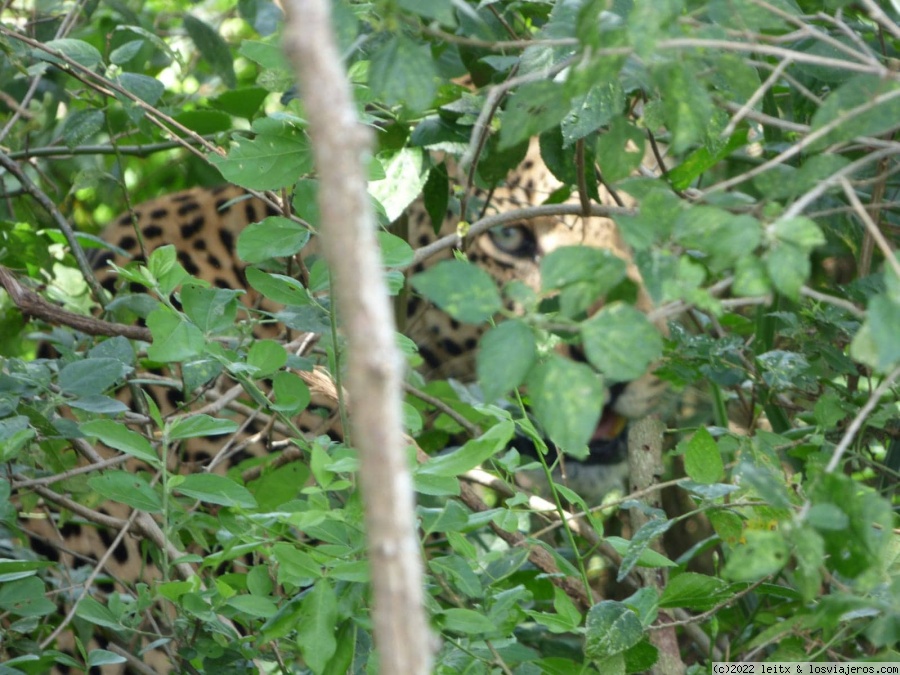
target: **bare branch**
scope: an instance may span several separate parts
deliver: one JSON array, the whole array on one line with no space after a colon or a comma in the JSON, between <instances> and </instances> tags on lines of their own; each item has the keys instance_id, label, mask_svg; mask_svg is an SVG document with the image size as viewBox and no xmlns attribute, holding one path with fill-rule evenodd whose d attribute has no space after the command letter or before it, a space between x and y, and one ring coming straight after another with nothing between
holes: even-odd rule
<instances>
[{"instance_id":1,"label":"bare branch","mask_svg":"<svg viewBox=\"0 0 900 675\"><path fill-rule=\"evenodd\" d=\"M842 177L841 182L842 187L850 203L853 207L855 212L863 223L867 231L878 246L885 258L886 264L891 268L898 280L900 280L900 264L886 239L879 228L870 215L865 209L859 199L849 182L846 178Z\"/></svg>"},{"instance_id":2,"label":"bare branch","mask_svg":"<svg viewBox=\"0 0 900 675\"><path fill-rule=\"evenodd\" d=\"M831 458L825 469L829 473L835 471L838 466L843 455L869 415L883 396L900 376L900 368L897 368L890 373L872 393L867 401L851 422L840 441L835 448ZM804 506L804 514L810 505L808 501Z\"/></svg>"},{"instance_id":3,"label":"bare branch","mask_svg":"<svg viewBox=\"0 0 900 675\"><path fill-rule=\"evenodd\" d=\"M323 252L332 270L334 292L349 347L348 391L354 403L353 430L360 456L360 481L365 509L374 602L374 635L384 673L425 674L431 672L431 648L424 606L423 575L415 524L412 482L407 464L401 417L401 359L394 343L394 321L380 262L364 164L372 143L369 135L356 118L354 101L332 32L329 4L326 0L292 0L286 3L285 48L299 78L321 185L319 196Z\"/></svg>"}]
</instances>

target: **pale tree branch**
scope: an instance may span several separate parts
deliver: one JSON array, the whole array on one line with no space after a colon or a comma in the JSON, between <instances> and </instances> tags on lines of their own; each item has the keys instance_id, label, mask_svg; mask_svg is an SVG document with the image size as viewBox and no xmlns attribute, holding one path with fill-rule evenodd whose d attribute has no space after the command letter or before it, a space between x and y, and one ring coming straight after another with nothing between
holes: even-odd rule
<instances>
[{"instance_id":1,"label":"pale tree branch","mask_svg":"<svg viewBox=\"0 0 900 675\"><path fill-rule=\"evenodd\" d=\"M663 472L662 451L665 425L656 418L648 417L633 423L628 434L628 459L630 488L632 492L645 491L658 481ZM675 627L653 629L650 635L650 641L659 651L659 659L651 671L656 675L680 675L687 669L681 658ZM667 574L664 568L636 568L635 572L640 579L642 586L653 588L659 593L666 587ZM636 533L649 519L641 509L631 508L631 524ZM650 491L644 499L645 503L656 509L661 509L661 493ZM670 615L666 612L660 611L657 623L669 623ZM650 546L663 554L661 542L657 540Z\"/></svg>"},{"instance_id":2,"label":"pale tree branch","mask_svg":"<svg viewBox=\"0 0 900 675\"><path fill-rule=\"evenodd\" d=\"M382 673L429 674L432 660L427 620L424 609L423 575L415 524L412 483L404 448L401 417L401 359L394 343L394 323L376 243L374 220L367 191L365 160L371 151L371 137L357 119L350 87L334 40L328 0L292 0L286 3L285 48L296 72L303 97L320 183L319 197L323 252L332 272L335 298L349 350L348 390L353 404L352 432L360 455L360 484L364 501L374 602L373 622Z\"/></svg>"}]
</instances>

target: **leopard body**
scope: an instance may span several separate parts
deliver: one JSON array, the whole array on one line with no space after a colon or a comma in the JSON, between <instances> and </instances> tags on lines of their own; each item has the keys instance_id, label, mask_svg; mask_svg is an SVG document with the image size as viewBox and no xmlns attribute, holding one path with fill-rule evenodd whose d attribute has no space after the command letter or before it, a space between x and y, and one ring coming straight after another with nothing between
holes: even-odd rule
<instances>
[{"instance_id":1,"label":"leopard body","mask_svg":"<svg viewBox=\"0 0 900 675\"><path fill-rule=\"evenodd\" d=\"M174 245L178 260L189 273L221 289L247 289L242 301L249 307L271 308L247 285L244 268L236 256L236 240L245 226L280 212L273 205L234 186L214 188L193 188L140 204L111 223L101 236L115 248L98 260L97 273L103 285L112 290L118 279L107 264L125 265L164 244ZM607 218L574 216L545 216L511 223L468 240L465 247L467 257L485 270L501 285L516 280L539 292L541 258L562 246L582 245L608 249L628 261L629 255L613 221ZM399 321L405 334L416 343L423 362L420 368L426 378L453 378L463 381L473 381L478 340L485 328L463 324L420 297L411 296ZM207 470L212 462L220 473L244 458L271 453L273 443L291 434L274 421L252 413L242 427L242 436L227 441L234 446L224 456L222 436L193 438L185 442L171 468L182 472ZM541 204L562 185L541 160L537 142L532 142L523 163L509 175L505 183L491 191L474 190L469 201L482 205L484 214L499 213ZM66 569L97 558L113 544L115 532L78 523L77 517L59 528L49 523L30 527L38 543L36 549L62 561ZM148 581L158 575L138 536L121 537L105 565L105 571L128 586L139 580ZM326 381L321 388L313 388L313 404L297 423L310 438L325 434L338 439L342 433L332 383ZM461 217L451 208L437 233L423 204L417 201L407 211L408 242L415 248L427 246L440 237L457 233ZM629 418L645 414L660 395L660 383L649 375L621 388L614 402L617 412ZM174 387L155 388L153 395L164 417L202 405L202 396L185 395ZM101 505L97 510L114 518L127 519L132 510L120 504ZM418 272L453 254L449 248L415 266ZM300 267L316 252L314 240L304 251ZM649 301L642 292L637 304L647 311ZM628 262L629 276L640 283L636 269ZM613 201L601 190L601 200ZM65 551L62 558L54 550Z\"/></svg>"}]
</instances>

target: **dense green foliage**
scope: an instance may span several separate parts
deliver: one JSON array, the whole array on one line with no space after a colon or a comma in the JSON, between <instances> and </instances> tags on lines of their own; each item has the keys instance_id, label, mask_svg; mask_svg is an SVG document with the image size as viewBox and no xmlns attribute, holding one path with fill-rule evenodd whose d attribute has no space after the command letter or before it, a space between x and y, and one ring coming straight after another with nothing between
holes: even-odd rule
<instances>
[{"instance_id":1,"label":"dense green foliage","mask_svg":"<svg viewBox=\"0 0 900 675\"><path fill-rule=\"evenodd\" d=\"M522 310L483 335L477 385L411 380L431 397L408 397L407 428L429 454L463 444L414 468L433 627L441 637L436 673L643 672L658 659L650 634L677 619L682 659L698 671L710 660L900 660L900 572L895 489L900 469L900 258L896 257L900 92L897 17L882 15L873 3L727 0L491 2L400 0L334 4L335 27L364 122L378 130L371 189L386 228L422 192L431 215L467 206L466 220L477 225L480 204L468 202L434 151L478 157L475 183L489 187L521 161L530 137L539 136L545 162L568 188L546 200L561 205L578 187L597 200L599 183L637 198L639 208L614 215L660 316L672 321L665 340L634 305L636 290L619 259L591 249L564 248L542 259L543 287L538 293L517 283L500 290L483 271L460 258L431 267L408 284L462 322L486 323L513 298ZM248 401L290 429L311 398L300 373L313 365L274 340L253 340L252 325L267 317L244 310L235 292L192 281L170 247L120 273L150 292L109 299L92 292L72 250L98 247L97 229L130 204L192 185L229 181L251 189L284 191L300 220L277 218L247 229L236 244L253 288L287 307L274 318L293 329L320 335L318 360L339 377L344 349L330 313L328 271L317 261L301 287L282 260L302 251L317 223L316 183L303 109L280 46L281 12L266 0L206 2L6 3L0 11L0 264L52 302L87 316L102 302L126 323L143 316L153 341L92 338L63 325L27 321L8 292L0 292L0 452L4 557L0 562L0 653L6 672L43 673L54 661L79 668L123 661L108 639L141 648L170 648L199 672L374 672L364 536L353 449L326 436L308 439L298 432L268 457L244 459L225 474L173 474L164 458L185 439L220 435L223 447L240 423L218 409L163 418L147 398L125 428L121 388L146 386L161 365L181 374L175 385L193 393L224 371L242 386ZM637 531L622 528L614 507L585 519L593 537L562 531L531 540L538 527L524 496L486 493L491 509L475 513L458 502L461 474L481 464L505 479L533 461L508 448L513 433L551 441L578 458L597 426L605 384L631 380L655 362L669 384L667 472L680 513L626 501L620 513L642 509L648 521ZM143 553L164 576L118 587L96 563L47 562L26 529L28 521L52 517L69 534L112 501L151 514L169 547L145 538ZM551 551L560 575L601 588L623 581L608 599L584 608L529 560L527 547L508 547L490 525ZM381 240L391 287L401 298L413 251L386 231ZM648 137L667 156L664 176L636 174ZM150 469L136 473L116 459L78 470L103 446ZM559 358L549 346L558 341L581 343L585 363ZM666 571L664 588L638 587L637 568ZM588 506L562 484L551 492L556 503ZM594 540L605 537L620 555L604 563ZM57 355L37 358L36 335L55 344ZM97 539L97 558L117 543L114 532ZM58 230L60 219L76 225L78 242ZM601 295L610 300L601 312L585 316ZM525 388L534 424L521 416Z\"/></svg>"}]
</instances>

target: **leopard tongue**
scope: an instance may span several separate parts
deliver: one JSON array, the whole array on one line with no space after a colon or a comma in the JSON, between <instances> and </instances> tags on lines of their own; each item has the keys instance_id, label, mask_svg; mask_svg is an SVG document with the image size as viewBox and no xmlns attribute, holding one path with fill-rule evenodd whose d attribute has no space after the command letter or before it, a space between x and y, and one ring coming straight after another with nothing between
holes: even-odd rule
<instances>
[{"instance_id":1,"label":"leopard tongue","mask_svg":"<svg viewBox=\"0 0 900 675\"><path fill-rule=\"evenodd\" d=\"M591 438L592 441L608 441L617 438L623 431L627 422L626 418L613 411L611 407L607 406L604 409L600 420Z\"/></svg>"}]
</instances>

